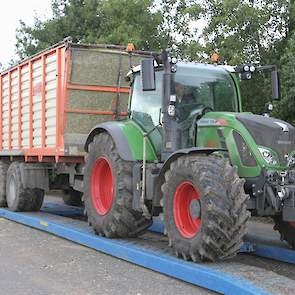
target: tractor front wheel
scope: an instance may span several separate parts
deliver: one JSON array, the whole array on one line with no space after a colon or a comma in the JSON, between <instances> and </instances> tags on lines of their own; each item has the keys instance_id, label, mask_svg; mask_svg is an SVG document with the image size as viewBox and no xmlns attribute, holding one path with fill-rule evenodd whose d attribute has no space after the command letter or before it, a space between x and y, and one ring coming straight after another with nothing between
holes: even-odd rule
<instances>
[{"instance_id":1,"label":"tractor front wheel","mask_svg":"<svg viewBox=\"0 0 295 295\"><path fill-rule=\"evenodd\" d=\"M151 224L151 220L144 217L141 212L136 211L132 209L133 192L132 173L133 162L128 162L121 159L114 142L110 135L105 132L95 136L93 140L89 145L88 149L88 153L85 160L84 189L84 194L83 198L89 223L94 229L97 234L111 238L118 237L132 237L136 236L142 232Z\"/></svg>"},{"instance_id":2,"label":"tractor front wheel","mask_svg":"<svg viewBox=\"0 0 295 295\"><path fill-rule=\"evenodd\" d=\"M163 205L164 223L169 239L169 245L173 247L177 255L187 260L200 261L215 261L221 259L225 259L234 256L239 250L243 242L243 237L246 232L246 224L249 214L246 208L246 201L248 197L244 192L244 180L240 179L237 174L236 169L232 167L226 159L209 156L203 156L188 155L179 157L176 161L171 163L170 169L165 174L165 182L162 187L163 195Z\"/></svg>"}]
</instances>

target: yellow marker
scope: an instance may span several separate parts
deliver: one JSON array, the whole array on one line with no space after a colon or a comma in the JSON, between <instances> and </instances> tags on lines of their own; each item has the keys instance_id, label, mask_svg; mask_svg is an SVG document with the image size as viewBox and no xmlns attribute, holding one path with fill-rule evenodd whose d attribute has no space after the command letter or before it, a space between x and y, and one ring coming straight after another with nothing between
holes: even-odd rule
<instances>
[{"instance_id":1,"label":"yellow marker","mask_svg":"<svg viewBox=\"0 0 295 295\"><path fill-rule=\"evenodd\" d=\"M40 225L42 225L46 227L48 227L48 223L44 221L40 221Z\"/></svg>"}]
</instances>

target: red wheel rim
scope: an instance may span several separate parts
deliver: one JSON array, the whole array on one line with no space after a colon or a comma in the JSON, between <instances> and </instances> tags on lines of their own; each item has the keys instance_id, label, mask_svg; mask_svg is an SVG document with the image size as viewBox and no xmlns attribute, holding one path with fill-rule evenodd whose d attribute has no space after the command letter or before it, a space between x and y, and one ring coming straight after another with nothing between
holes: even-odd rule
<instances>
[{"instance_id":1,"label":"red wheel rim","mask_svg":"<svg viewBox=\"0 0 295 295\"><path fill-rule=\"evenodd\" d=\"M114 180L112 171L111 166L108 160L104 157L99 157L96 161L92 169L91 182L91 196L92 202L97 213L101 215L105 215L111 209L113 200L114 188Z\"/></svg>"},{"instance_id":2,"label":"red wheel rim","mask_svg":"<svg viewBox=\"0 0 295 295\"><path fill-rule=\"evenodd\" d=\"M191 214L191 203L198 201L199 205L200 195L198 191L192 183L186 181L179 184L174 195L173 204L173 208L174 220L177 228L182 236L186 238L191 238L195 236L199 232L201 225L201 214L197 214L200 216L194 218Z\"/></svg>"}]
</instances>

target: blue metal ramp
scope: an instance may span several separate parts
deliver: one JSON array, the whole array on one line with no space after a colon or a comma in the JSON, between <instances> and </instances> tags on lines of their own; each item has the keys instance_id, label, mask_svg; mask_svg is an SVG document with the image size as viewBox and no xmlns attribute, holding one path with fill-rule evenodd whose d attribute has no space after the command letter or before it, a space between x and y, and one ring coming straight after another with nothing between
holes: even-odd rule
<instances>
[{"instance_id":1,"label":"blue metal ramp","mask_svg":"<svg viewBox=\"0 0 295 295\"><path fill-rule=\"evenodd\" d=\"M7 219L44 231L94 249L113 256L178 279L218 292L224 294L238 294L242 295L259 294L270 294L246 280L214 269L214 265L208 266L184 261L174 257L166 251L161 246L157 249L151 248L146 240L131 239L127 240L113 240L100 237L94 234L92 230L86 222L48 213L20 213L12 212L6 209L0 209L0 216ZM60 208L55 211L60 213L67 213Z\"/></svg>"},{"instance_id":2,"label":"blue metal ramp","mask_svg":"<svg viewBox=\"0 0 295 295\"><path fill-rule=\"evenodd\" d=\"M162 234L155 232L150 232L141 237L136 239L114 240L103 238L94 234L92 230L83 219L82 212L82 208L71 207L60 204L46 203L41 212L35 213L20 213L12 212L6 209L0 209L0 216L7 219L47 232L113 256L178 279L224 294L272 294L267 287L268 278L262 279L263 284L259 284L234 273L227 270L231 267L231 262L227 262L204 264L198 264L184 261L175 257L167 245L167 240ZM261 252L265 256L277 255L272 248L256 246L254 241L245 243L244 252L254 251L257 255ZM294 261L294 251L285 248L291 253L284 252L280 254L283 261L285 260ZM156 222L154 226L151 230L161 232L161 224ZM233 269L241 266L233 263L232 265Z\"/></svg>"}]
</instances>

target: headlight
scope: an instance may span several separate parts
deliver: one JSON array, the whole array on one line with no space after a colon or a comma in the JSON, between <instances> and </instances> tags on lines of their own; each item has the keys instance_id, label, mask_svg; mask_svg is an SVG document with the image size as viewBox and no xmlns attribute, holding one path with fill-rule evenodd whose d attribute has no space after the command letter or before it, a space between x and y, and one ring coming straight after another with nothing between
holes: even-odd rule
<instances>
[{"instance_id":1,"label":"headlight","mask_svg":"<svg viewBox=\"0 0 295 295\"><path fill-rule=\"evenodd\" d=\"M176 73L177 71L177 65L176 64L172 64L171 67L171 73Z\"/></svg>"},{"instance_id":2,"label":"headlight","mask_svg":"<svg viewBox=\"0 0 295 295\"><path fill-rule=\"evenodd\" d=\"M172 57L171 59L171 63L174 64L176 64L178 60L176 57Z\"/></svg>"},{"instance_id":3,"label":"headlight","mask_svg":"<svg viewBox=\"0 0 295 295\"><path fill-rule=\"evenodd\" d=\"M268 164L272 165L276 165L278 164L278 160L277 155L272 152L272 151L265 148L259 147L258 148L263 158Z\"/></svg>"},{"instance_id":4,"label":"headlight","mask_svg":"<svg viewBox=\"0 0 295 295\"><path fill-rule=\"evenodd\" d=\"M240 134L235 131L233 131L233 136L236 143L240 158L243 165L247 167L253 167L257 166L257 165L256 161L251 152L247 144L244 140Z\"/></svg>"}]
</instances>

